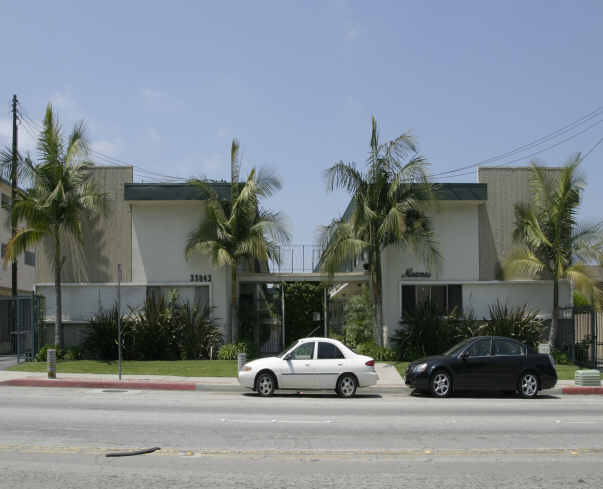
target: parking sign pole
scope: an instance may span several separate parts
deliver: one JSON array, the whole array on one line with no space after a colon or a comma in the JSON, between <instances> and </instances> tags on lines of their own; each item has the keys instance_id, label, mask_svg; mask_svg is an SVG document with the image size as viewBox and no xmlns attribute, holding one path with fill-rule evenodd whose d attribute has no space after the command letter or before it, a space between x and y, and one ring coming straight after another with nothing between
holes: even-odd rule
<instances>
[{"instance_id":1,"label":"parking sign pole","mask_svg":"<svg viewBox=\"0 0 603 489\"><path fill-rule=\"evenodd\" d=\"M118 294L117 301L117 317L118 339L118 378L121 382L122 376L122 349L121 326L121 279L122 271L121 264L118 264L117 274L118 276L118 285L117 289Z\"/></svg>"}]
</instances>

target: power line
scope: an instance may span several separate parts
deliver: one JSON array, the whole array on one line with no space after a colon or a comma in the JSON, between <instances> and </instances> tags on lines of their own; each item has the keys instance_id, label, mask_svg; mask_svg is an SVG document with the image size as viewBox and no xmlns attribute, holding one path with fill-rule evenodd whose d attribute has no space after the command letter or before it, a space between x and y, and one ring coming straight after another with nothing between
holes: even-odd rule
<instances>
[{"instance_id":1,"label":"power line","mask_svg":"<svg viewBox=\"0 0 603 489\"><path fill-rule=\"evenodd\" d=\"M603 122L603 119L602 119L582 130L568 137L561 140L554 144L533 153L526 155L524 155L516 159L502 163L498 165L492 165L493 168L497 168L507 166L531 158L556 147L585 133L589 131L589 130ZM474 173L473 169L472 171L465 172L452 175L447 175L446 179L447 178L454 178L466 175L470 175ZM438 177L441 173L437 174L431 176L433 177ZM476 168L472 164L471 168ZM442 178L441 176L438 178Z\"/></svg>"},{"instance_id":2,"label":"power line","mask_svg":"<svg viewBox=\"0 0 603 489\"><path fill-rule=\"evenodd\" d=\"M603 141L603 137L597 141L593 146L582 158L582 160L586 159Z\"/></svg>"},{"instance_id":3,"label":"power line","mask_svg":"<svg viewBox=\"0 0 603 489\"><path fill-rule=\"evenodd\" d=\"M433 174L432 176L439 176L454 173L510 157L511 156L541 145L549 141L565 134L599 116L603 113L603 107L598 107L598 108L582 117L554 131L531 142L519 146L509 151L472 164L453 169L447 170Z\"/></svg>"}]
</instances>

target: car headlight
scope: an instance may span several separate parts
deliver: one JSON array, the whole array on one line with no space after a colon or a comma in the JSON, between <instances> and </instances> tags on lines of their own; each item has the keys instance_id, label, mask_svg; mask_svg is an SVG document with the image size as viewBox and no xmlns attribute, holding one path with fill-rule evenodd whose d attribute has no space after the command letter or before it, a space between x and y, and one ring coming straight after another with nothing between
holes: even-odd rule
<instances>
[{"instance_id":1,"label":"car headlight","mask_svg":"<svg viewBox=\"0 0 603 489\"><path fill-rule=\"evenodd\" d=\"M423 363L416 365L414 368L414 372L417 373L421 373L425 371L428 365L427 363Z\"/></svg>"},{"instance_id":2,"label":"car headlight","mask_svg":"<svg viewBox=\"0 0 603 489\"><path fill-rule=\"evenodd\" d=\"M252 370L252 367L247 365L244 365L241 369L241 371L247 372Z\"/></svg>"}]
</instances>

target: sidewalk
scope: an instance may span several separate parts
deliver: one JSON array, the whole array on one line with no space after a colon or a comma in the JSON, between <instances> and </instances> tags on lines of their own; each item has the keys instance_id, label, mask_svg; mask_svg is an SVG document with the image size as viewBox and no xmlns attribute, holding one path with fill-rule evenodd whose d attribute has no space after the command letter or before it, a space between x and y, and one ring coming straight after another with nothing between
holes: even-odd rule
<instances>
[{"instance_id":1,"label":"sidewalk","mask_svg":"<svg viewBox=\"0 0 603 489\"><path fill-rule=\"evenodd\" d=\"M48 379L47 373L8 371L0 371L0 385L42 387L110 388L165 390L212 391L244 391L236 377L188 377L145 375L122 375L122 380L118 381L117 374L91 374L57 373L57 379ZM390 365L379 363L375 365L379 378L376 388L390 389L406 389L396 368Z\"/></svg>"}]
</instances>

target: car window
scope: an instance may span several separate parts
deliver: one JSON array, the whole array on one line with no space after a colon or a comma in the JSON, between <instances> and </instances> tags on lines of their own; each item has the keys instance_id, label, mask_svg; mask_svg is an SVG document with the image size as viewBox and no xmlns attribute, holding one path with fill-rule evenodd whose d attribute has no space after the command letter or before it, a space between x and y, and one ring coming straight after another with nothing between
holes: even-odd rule
<instances>
[{"instance_id":1,"label":"car window","mask_svg":"<svg viewBox=\"0 0 603 489\"><path fill-rule=\"evenodd\" d=\"M318 342L318 354L317 359L341 359L345 358L341 351L334 344L330 343L322 342Z\"/></svg>"},{"instance_id":2,"label":"car window","mask_svg":"<svg viewBox=\"0 0 603 489\"><path fill-rule=\"evenodd\" d=\"M290 357L294 360L309 360L313 359L314 352L314 348L315 342L307 342L309 343L304 343L291 352Z\"/></svg>"},{"instance_id":3,"label":"car window","mask_svg":"<svg viewBox=\"0 0 603 489\"><path fill-rule=\"evenodd\" d=\"M522 355L522 349L520 344L514 341L498 339L494 341L495 349L495 355L502 355L500 356L509 355Z\"/></svg>"},{"instance_id":4,"label":"car window","mask_svg":"<svg viewBox=\"0 0 603 489\"><path fill-rule=\"evenodd\" d=\"M470 357L485 356L490 355L491 349L491 339L481 339L472 344L466 351Z\"/></svg>"}]
</instances>

